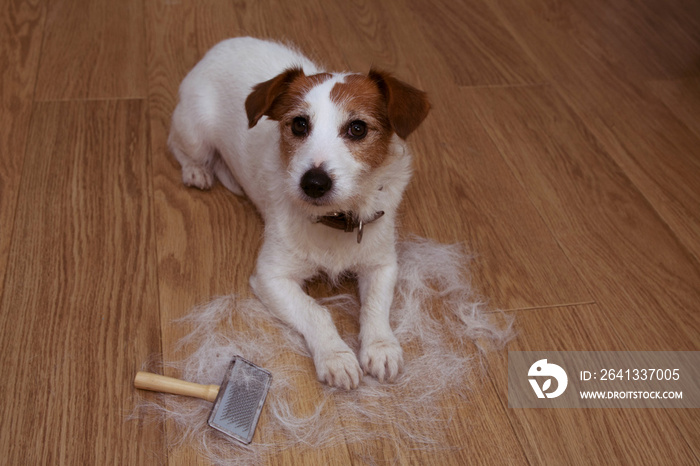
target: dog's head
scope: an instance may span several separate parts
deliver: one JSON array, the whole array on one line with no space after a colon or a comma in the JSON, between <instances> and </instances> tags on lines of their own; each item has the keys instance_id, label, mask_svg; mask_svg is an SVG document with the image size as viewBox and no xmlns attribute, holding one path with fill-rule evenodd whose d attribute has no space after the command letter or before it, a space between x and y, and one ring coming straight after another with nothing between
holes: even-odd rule
<instances>
[{"instance_id":1,"label":"dog's head","mask_svg":"<svg viewBox=\"0 0 700 466\"><path fill-rule=\"evenodd\" d=\"M368 75L324 73L306 76L300 68L293 68L255 86L245 103L250 129L264 116L279 123L281 156L289 177L285 183L292 196L307 206L333 207L350 210L359 203L368 191L382 187L372 186L374 173L390 162L392 139L396 136L403 140L415 130L427 115L430 107L425 93L402 82L387 73L371 70Z\"/></svg>"}]
</instances>

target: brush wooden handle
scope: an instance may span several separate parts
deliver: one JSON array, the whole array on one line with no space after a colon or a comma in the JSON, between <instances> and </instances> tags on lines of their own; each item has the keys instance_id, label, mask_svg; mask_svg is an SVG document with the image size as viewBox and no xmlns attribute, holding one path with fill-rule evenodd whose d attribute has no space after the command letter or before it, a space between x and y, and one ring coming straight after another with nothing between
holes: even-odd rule
<instances>
[{"instance_id":1,"label":"brush wooden handle","mask_svg":"<svg viewBox=\"0 0 700 466\"><path fill-rule=\"evenodd\" d=\"M203 385L156 374L139 371L136 375L134 382L135 387L141 389L200 398L211 402L215 401L219 391L219 386L215 385Z\"/></svg>"}]
</instances>

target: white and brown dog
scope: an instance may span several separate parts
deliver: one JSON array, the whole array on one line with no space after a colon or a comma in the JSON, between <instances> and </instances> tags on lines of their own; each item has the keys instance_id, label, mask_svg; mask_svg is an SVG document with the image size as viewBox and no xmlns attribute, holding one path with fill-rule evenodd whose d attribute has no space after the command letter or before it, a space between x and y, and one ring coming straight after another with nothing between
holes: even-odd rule
<instances>
[{"instance_id":1,"label":"white and brown dog","mask_svg":"<svg viewBox=\"0 0 700 466\"><path fill-rule=\"evenodd\" d=\"M390 327L389 316L397 274L395 222L396 211L411 174L411 156L404 139L426 118L430 106L424 93L383 72L371 70L368 75L325 72L300 53L278 43L250 38L234 38L219 43L195 66L180 86L180 101L173 116L169 147L182 166L184 184L207 190L217 177L234 194L247 196L256 206L265 221L264 241L250 285L264 305L303 336L313 357L319 380L346 389L357 387L364 371L382 381L391 381L398 375L403 361L401 348ZM328 311L303 291L304 282L321 272L334 279L347 272L357 274L361 301L359 358L340 337Z\"/></svg>"}]
</instances>

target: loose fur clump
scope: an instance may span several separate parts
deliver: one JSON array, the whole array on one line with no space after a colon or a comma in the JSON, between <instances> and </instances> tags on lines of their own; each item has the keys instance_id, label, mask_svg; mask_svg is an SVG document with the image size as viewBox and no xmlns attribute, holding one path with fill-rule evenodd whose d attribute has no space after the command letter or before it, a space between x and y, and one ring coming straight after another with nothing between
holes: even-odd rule
<instances>
[{"instance_id":1,"label":"loose fur clump","mask_svg":"<svg viewBox=\"0 0 700 466\"><path fill-rule=\"evenodd\" d=\"M318 448L347 443L356 445L363 459L372 458L367 446L370 440L381 439L398 453L404 447L434 450L458 447L435 435L450 418L450 409L443 409L440 400L447 394L465 397L484 373L484 356L489 350L502 348L513 335L512 320L501 314L502 326L495 323L497 313L490 313L475 296L465 267L470 259L460 245L443 245L414 236L408 241L398 243L399 274L392 314L392 326L404 350L405 367L394 384L382 384L366 375L357 390L347 391L316 383L312 364L290 364L290 358L309 357L303 338L270 315L257 300L224 296L198 307L181 321L193 329L179 344L179 351L191 351L190 356L168 367L183 379L205 384L219 384L232 356L238 354L271 371L273 380L253 444L245 446L227 438L206 425L211 403L169 395L160 395L156 403L151 395L140 397L134 418L154 411L177 425L174 432L168 431L169 447L188 444L215 464L253 464L263 461L266 455L288 448ZM319 300L334 312L343 338L354 351L359 348L356 325L351 324L359 314L359 303L353 294L345 294ZM314 407L302 406L297 396L301 385L319 391ZM247 322L233 328L233 320Z\"/></svg>"}]
</instances>

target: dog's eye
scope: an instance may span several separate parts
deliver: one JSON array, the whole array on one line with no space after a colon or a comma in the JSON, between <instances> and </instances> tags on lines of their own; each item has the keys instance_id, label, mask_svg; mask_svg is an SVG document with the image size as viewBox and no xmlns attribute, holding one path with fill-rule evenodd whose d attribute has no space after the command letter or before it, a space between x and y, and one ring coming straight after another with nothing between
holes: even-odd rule
<instances>
[{"instance_id":1,"label":"dog's eye","mask_svg":"<svg viewBox=\"0 0 700 466\"><path fill-rule=\"evenodd\" d=\"M296 117L292 122L291 129L294 135L299 136L305 136L308 132L308 122L306 118L302 117Z\"/></svg>"},{"instance_id":2,"label":"dog's eye","mask_svg":"<svg viewBox=\"0 0 700 466\"><path fill-rule=\"evenodd\" d=\"M354 139L362 139L366 135L367 131L366 123L357 119L356 121L351 122L348 128L348 136Z\"/></svg>"}]
</instances>

